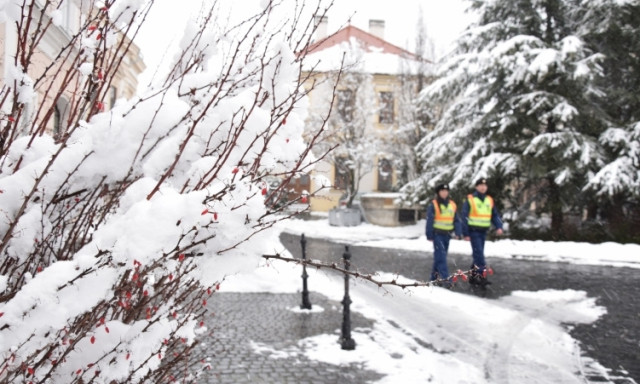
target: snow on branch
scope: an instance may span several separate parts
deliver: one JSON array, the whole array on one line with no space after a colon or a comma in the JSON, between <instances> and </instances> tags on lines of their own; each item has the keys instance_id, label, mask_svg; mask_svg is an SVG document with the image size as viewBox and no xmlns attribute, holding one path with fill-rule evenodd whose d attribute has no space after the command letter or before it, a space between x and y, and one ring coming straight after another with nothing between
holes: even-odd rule
<instances>
[{"instance_id":1,"label":"snow on branch","mask_svg":"<svg viewBox=\"0 0 640 384\"><path fill-rule=\"evenodd\" d=\"M207 331L203 319L208 300L226 276L255 265L270 240L267 232L275 223L293 214L268 204L270 196L287 192L284 186L270 191L268 181L275 176L286 182L310 169L326 152L311 156L311 149L322 137L328 116L312 130L304 133L308 90L302 86L310 77L303 71L304 49L313 34L313 16L328 12L324 7L305 9L284 23L271 15L282 3L271 1L238 24L219 31L215 3L190 25L178 53L168 69L137 95L112 103L110 91L116 80L135 83L129 63L139 59L133 44L155 1L111 0L101 2L47 1L3 2L0 16L13 22L16 45L7 47L14 59L0 89L0 382L111 383L160 383L174 378L195 379L206 369L194 349L199 335ZM60 21L60 9L75 6L82 14L73 28ZM52 50L50 34L61 37Z\"/></svg>"}]
</instances>

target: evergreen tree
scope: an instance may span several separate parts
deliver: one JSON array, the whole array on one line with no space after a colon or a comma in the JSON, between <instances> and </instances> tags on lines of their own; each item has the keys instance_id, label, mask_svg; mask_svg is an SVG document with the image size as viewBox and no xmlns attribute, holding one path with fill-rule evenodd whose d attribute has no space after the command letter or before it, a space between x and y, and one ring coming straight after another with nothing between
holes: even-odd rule
<instances>
[{"instance_id":1,"label":"evergreen tree","mask_svg":"<svg viewBox=\"0 0 640 384\"><path fill-rule=\"evenodd\" d=\"M600 141L606 149L606 164L591 179L585 190L594 193L597 203L591 213L592 217L598 213L613 223L627 222L635 217L638 221L640 206L637 201L640 197L640 95L638 91L640 87L640 1L599 0L586 1L581 10L583 22L583 33L587 42L605 55L603 67L606 75L602 82L602 86L606 91L607 97L601 107L612 117L613 126L600 135ZM628 208L625 213L622 208Z\"/></svg>"},{"instance_id":2,"label":"evergreen tree","mask_svg":"<svg viewBox=\"0 0 640 384\"><path fill-rule=\"evenodd\" d=\"M443 108L443 113L434 130L426 136L418 146L425 163L423 176L404 187L414 201L421 199L436 183L449 182L456 188L468 188L478 176L492 177L492 193L500 199L508 200L513 209L522 212L529 211L533 202L539 211L551 213L553 233L561 234L564 213L568 210L581 208L582 201L578 197L590 174L597 171L604 160L597 140L608 124L606 114L599 109L597 102L602 92L598 87L597 80L601 74L602 55L589 49L578 33L575 9L567 0L474 0L471 7L480 14L479 21L461 37L457 51L443 63L439 72L440 78L422 92L421 101L430 109ZM496 191L496 184L504 186Z\"/></svg>"}]
</instances>

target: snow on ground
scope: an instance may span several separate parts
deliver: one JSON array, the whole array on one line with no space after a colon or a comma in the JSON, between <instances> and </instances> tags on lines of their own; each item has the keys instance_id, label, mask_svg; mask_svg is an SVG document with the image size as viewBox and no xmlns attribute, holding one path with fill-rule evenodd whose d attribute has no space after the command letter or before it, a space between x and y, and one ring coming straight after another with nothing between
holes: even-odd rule
<instances>
[{"instance_id":1,"label":"snow on ground","mask_svg":"<svg viewBox=\"0 0 640 384\"><path fill-rule=\"evenodd\" d=\"M340 349L336 334L324 334L301 340L297 347L279 351L268 345L251 345L256 352L269 351L276 356L292 356L305 355L309 358L336 365L356 363L385 375L379 383L422 383L427 381L439 383L584 383L584 375L591 374L607 377L605 369L596 362L581 356L578 342L569 335L568 328L572 324L593 322L606 313L606 309L598 305L582 291L566 290L547 290L536 292L519 291L498 300L488 300L439 288L418 288L403 291L393 288L381 289L367 282L351 280L352 310L376 321L372 330L355 329L352 335L357 344L356 351L344 351ZM221 292L260 292L289 293L298 292L301 285L300 266L278 261L265 262L249 274L229 276L221 286ZM321 270L308 269L310 290L315 290L337 302L343 297L343 281L341 277ZM381 235L377 228L362 226L371 230L371 238ZM296 223L295 227L313 236L301 223ZM350 229L341 227L340 231L345 236ZM283 246L281 254L289 255Z\"/></svg>"},{"instance_id":2,"label":"snow on ground","mask_svg":"<svg viewBox=\"0 0 640 384\"><path fill-rule=\"evenodd\" d=\"M485 254L490 257L526 259L554 262L564 262L588 265L604 265L622 267L640 268L640 245L636 244L603 243L597 244L570 242L528 241L504 239L496 241L487 241L485 247ZM290 233L299 234L304 233L307 237L324 238L353 245L385 248L391 249L432 252L432 246L426 239L424 234L425 222L421 221L414 225L402 227L382 227L369 224L364 224L354 227L334 227L329 225L327 220L304 221L300 220L291 220L286 226L284 230ZM471 254L471 248L468 242L461 240L451 240L449 252L453 254Z\"/></svg>"}]
</instances>

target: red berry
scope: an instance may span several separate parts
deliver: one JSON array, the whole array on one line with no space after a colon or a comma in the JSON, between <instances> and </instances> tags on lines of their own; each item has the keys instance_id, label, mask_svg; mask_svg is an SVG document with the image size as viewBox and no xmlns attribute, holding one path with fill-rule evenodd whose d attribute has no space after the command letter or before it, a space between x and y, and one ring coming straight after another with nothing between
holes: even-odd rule
<instances>
[{"instance_id":1,"label":"red berry","mask_svg":"<svg viewBox=\"0 0 640 384\"><path fill-rule=\"evenodd\" d=\"M29 375L33 375L34 373L34 369L30 367L28 367L27 370L29 374Z\"/></svg>"},{"instance_id":2,"label":"red berry","mask_svg":"<svg viewBox=\"0 0 640 384\"><path fill-rule=\"evenodd\" d=\"M218 220L218 213L216 212L214 212L213 215L214 220Z\"/></svg>"},{"instance_id":3,"label":"red berry","mask_svg":"<svg viewBox=\"0 0 640 384\"><path fill-rule=\"evenodd\" d=\"M127 361L130 357L130 353L127 353L126 358Z\"/></svg>"},{"instance_id":4,"label":"red berry","mask_svg":"<svg viewBox=\"0 0 640 384\"><path fill-rule=\"evenodd\" d=\"M306 195L301 197L301 202L303 203L307 203L308 199Z\"/></svg>"},{"instance_id":5,"label":"red berry","mask_svg":"<svg viewBox=\"0 0 640 384\"><path fill-rule=\"evenodd\" d=\"M108 327L105 327L106 334L107 333L111 332L110 331Z\"/></svg>"},{"instance_id":6,"label":"red berry","mask_svg":"<svg viewBox=\"0 0 640 384\"><path fill-rule=\"evenodd\" d=\"M170 273L169 276L169 280L172 281L173 279L173 274Z\"/></svg>"},{"instance_id":7,"label":"red berry","mask_svg":"<svg viewBox=\"0 0 640 384\"><path fill-rule=\"evenodd\" d=\"M76 372L77 375L80 375L82 373L82 369L78 369Z\"/></svg>"},{"instance_id":8,"label":"red berry","mask_svg":"<svg viewBox=\"0 0 640 384\"><path fill-rule=\"evenodd\" d=\"M94 344L96 339L95 336L91 336L90 340L91 344Z\"/></svg>"},{"instance_id":9,"label":"red berry","mask_svg":"<svg viewBox=\"0 0 640 384\"><path fill-rule=\"evenodd\" d=\"M101 37L103 37L101 33L100 33L96 36L96 40L99 40L103 38Z\"/></svg>"},{"instance_id":10,"label":"red berry","mask_svg":"<svg viewBox=\"0 0 640 384\"><path fill-rule=\"evenodd\" d=\"M282 122L282 125L286 125L287 121L285 117Z\"/></svg>"},{"instance_id":11,"label":"red berry","mask_svg":"<svg viewBox=\"0 0 640 384\"><path fill-rule=\"evenodd\" d=\"M148 290L144 290L143 295L143 296L147 297L145 296L148 296Z\"/></svg>"},{"instance_id":12,"label":"red berry","mask_svg":"<svg viewBox=\"0 0 640 384\"><path fill-rule=\"evenodd\" d=\"M15 122L15 118L12 116L8 116L8 120L11 122Z\"/></svg>"},{"instance_id":13,"label":"red berry","mask_svg":"<svg viewBox=\"0 0 640 384\"><path fill-rule=\"evenodd\" d=\"M182 262L184 260L185 256L185 254L179 254L179 258L178 256L180 262Z\"/></svg>"},{"instance_id":14,"label":"red berry","mask_svg":"<svg viewBox=\"0 0 640 384\"><path fill-rule=\"evenodd\" d=\"M454 283L457 282L458 279L457 276L453 276L452 280Z\"/></svg>"},{"instance_id":15,"label":"red berry","mask_svg":"<svg viewBox=\"0 0 640 384\"><path fill-rule=\"evenodd\" d=\"M97 26L95 25L90 25L88 28L89 31L95 31L97 28Z\"/></svg>"},{"instance_id":16,"label":"red berry","mask_svg":"<svg viewBox=\"0 0 640 384\"><path fill-rule=\"evenodd\" d=\"M201 215L205 215L205 214L209 213L208 209L206 209L202 211Z\"/></svg>"},{"instance_id":17,"label":"red berry","mask_svg":"<svg viewBox=\"0 0 640 384\"><path fill-rule=\"evenodd\" d=\"M204 325L204 321L201 321L199 324L200 327L203 327Z\"/></svg>"},{"instance_id":18,"label":"red berry","mask_svg":"<svg viewBox=\"0 0 640 384\"><path fill-rule=\"evenodd\" d=\"M134 281L138 280L138 276L139 278L138 274L134 274L132 277L132 281Z\"/></svg>"},{"instance_id":19,"label":"red berry","mask_svg":"<svg viewBox=\"0 0 640 384\"><path fill-rule=\"evenodd\" d=\"M263 187L261 192L263 196L267 194L267 188L265 187L264 189Z\"/></svg>"},{"instance_id":20,"label":"red berry","mask_svg":"<svg viewBox=\"0 0 640 384\"><path fill-rule=\"evenodd\" d=\"M203 306L206 306L207 305L207 301L205 298L202 303Z\"/></svg>"},{"instance_id":21,"label":"red berry","mask_svg":"<svg viewBox=\"0 0 640 384\"><path fill-rule=\"evenodd\" d=\"M234 167L232 170L233 175L234 174L237 174L239 171L238 167Z\"/></svg>"}]
</instances>

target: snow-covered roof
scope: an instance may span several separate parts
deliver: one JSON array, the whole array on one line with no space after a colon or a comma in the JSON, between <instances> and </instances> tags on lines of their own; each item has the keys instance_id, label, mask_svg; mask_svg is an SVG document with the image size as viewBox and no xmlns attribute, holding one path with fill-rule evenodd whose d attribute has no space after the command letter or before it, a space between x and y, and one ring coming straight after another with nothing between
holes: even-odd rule
<instances>
[{"instance_id":1,"label":"snow-covered roof","mask_svg":"<svg viewBox=\"0 0 640 384\"><path fill-rule=\"evenodd\" d=\"M418 56L404 49L394 45L377 36L350 25L313 44L307 48L304 69L317 72L326 72L339 70L344 56L345 64L354 70L374 74L387 74L394 75L404 73L415 73L421 60Z\"/></svg>"}]
</instances>

